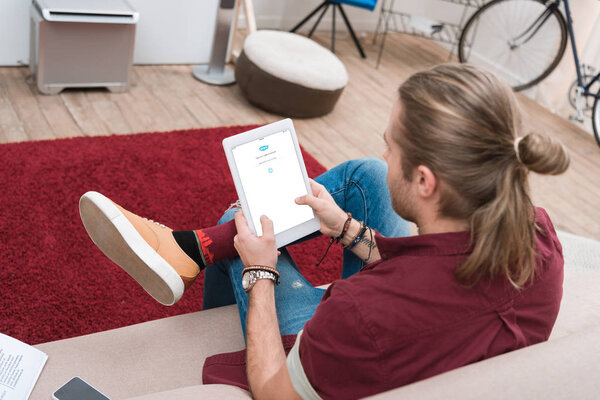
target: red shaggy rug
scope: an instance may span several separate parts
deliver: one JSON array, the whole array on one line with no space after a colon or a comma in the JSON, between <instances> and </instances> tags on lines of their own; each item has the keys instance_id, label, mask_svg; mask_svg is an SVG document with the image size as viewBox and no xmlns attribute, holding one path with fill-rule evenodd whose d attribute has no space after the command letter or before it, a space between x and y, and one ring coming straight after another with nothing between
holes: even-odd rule
<instances>
[{"instance_id":1,"label":"red shaggy rug","mask_svg":"<svg viewBox=\"0 0 600 400\"><path fill-rule=\"evenodd\" d=\"M203 287L202 275L176 305L168 307L158 304L122 270L105 257L91 242L79 218L78 203L80 196L89 189L98 191L135 213L161 222L174 229L191 229L215 224L225 209L237 198L221 144L223 138L253 128L245 126L145 134L76 138L0 145L0 187L2 191L0 213L0 332L32 344L71 337L200 310ZM304 275L315 285L327 283L339 277L341 268L341 250L335 249L318 269L313 266L327 246L327 238L322 237L293 247L291 251ZM309 176L314 177L326 169L304 151L304 156Z\"/></svg>"}]
</instances>

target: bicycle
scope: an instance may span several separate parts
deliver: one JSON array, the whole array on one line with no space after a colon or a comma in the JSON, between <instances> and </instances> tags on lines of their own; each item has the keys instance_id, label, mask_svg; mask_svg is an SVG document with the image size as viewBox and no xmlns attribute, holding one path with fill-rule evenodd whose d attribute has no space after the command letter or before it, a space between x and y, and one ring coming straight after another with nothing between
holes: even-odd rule
<instances>
[{"instance_id":1,"label":"bicycle","mask_svg":"<svg viewBox=\"0 0 600 400\"><path fill-rule=\"evenodd\" d=\"M592 86L598 83L595 87L600 85L600 73L593 75L593 70L585 64L580 65L574 37L572 20L568 0L493 0L480 7L469 19L462 30L458 45L458 57L460 62L467 62L487 68L504 78L514 90L519 91L529 88L543 80L555 69L565 53L567 44L567 32L571 41L574 60L578 78L571 86L568 99L577 111L575 119L583 123L584 113L591 109L592 125L596 141L600 147L600 88L596 93L592 92ZM564 16L559 8L562 2L564 6ZM589 102L590 98L594 99L591 107ZM585 107L582 101L585 97Z\"/></svg>"}]
</instances>

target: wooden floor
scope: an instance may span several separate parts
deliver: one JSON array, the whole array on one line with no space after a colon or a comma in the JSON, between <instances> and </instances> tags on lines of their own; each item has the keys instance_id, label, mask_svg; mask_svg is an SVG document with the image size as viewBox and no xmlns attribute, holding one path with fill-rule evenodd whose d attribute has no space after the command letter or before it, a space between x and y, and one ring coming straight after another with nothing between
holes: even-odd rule
<instances>
[{"instance_id":1,"label":"wooden floor","mask_svg":"<svg viewBox=\"0 0 600 400\"><path fill-rule=\"evenodd\" d=\"M191 76L191 66L135 66L131 91L121 94L113 94L103 90L70 90L56 96L41 96L28 78L29 70L25 68L0 68L0 143L69 137L133 133L228 125L265 124L282 118L256 109L245 100L237 86L213 87L198 82ZM382 137L399 84L411 74L421 69L447 60L448 53L430 41L401 34L391 34L379 69L375 69L376 47L369 40L364 43L368 59L362 60L350 40L337 40L336 51L348 69L350 80L334 111L323 118L294 120L300 143L326 167L331 167L347 159L368 156L380 157L384 148ZM600 240L600 151L592 137L571 123L549 112L528 99L521 98L526 118L532 128L560 139L569 148L572 159L571 169L560 177L531 176L534 203L547 209L557 228ZM328 35L316 38L328 47Z\"/></svg>"}]
</instances>

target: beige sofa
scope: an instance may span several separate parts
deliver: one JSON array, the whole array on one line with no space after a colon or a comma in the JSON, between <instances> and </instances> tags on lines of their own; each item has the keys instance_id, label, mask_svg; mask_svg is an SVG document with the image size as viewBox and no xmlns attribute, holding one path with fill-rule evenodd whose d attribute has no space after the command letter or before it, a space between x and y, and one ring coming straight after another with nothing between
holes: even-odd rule
<instances>
[{"instance_id":1,"label":"beige sofa","mask_svg":"<svg viewBox=\"0 0 600 400\"><path fill-rule=\"evenodd\" d=\"M220 385L201 385L202 366L206 357L217 353L240 350L244 345L236 306L230 306L217 309L177 316L84 336L42 344L35 346L48 354L48 361L30 398L48 400L57 388L74 376L80 376L99 389L112 399L161 400L166 399L249 399L249 393L236 387ZM461 368L372 397L376 399L439 399L443 398L478 399L600 399L600 269L600 243L568 234L559 233L565 251L566 267L563 302L555 327L549 341Z\"/></svg>"}]
</instances>

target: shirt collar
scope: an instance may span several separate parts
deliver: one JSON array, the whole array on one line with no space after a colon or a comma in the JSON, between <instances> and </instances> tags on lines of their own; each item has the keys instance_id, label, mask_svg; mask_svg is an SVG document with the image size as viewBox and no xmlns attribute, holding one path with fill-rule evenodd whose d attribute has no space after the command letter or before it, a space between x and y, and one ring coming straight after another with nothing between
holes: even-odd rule
<instances>
[{"instance_id":1,"label":"shirt collar","mask_svg":"<svg viewBox=\"0 0 600 400\"><path fill-rule=\"evenodd\" d=\"M383 260L399 256L421 256L444 255L454 255L467 254L471 252L473 248L469 245L470 239L470 235L468 231L463 231L459 232L451 232L432 234L427 234L396 238L386 238L376 233L375 240Z\"/></svg>"}]
</instances>

